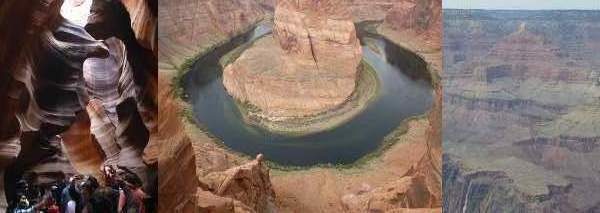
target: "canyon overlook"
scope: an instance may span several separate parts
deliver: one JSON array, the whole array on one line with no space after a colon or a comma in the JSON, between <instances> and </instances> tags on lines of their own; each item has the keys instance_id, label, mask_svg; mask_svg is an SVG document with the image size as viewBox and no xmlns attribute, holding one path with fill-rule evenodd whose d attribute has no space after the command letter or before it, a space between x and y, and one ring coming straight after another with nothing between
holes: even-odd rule
<instances>
[{"instance_id":1,"label":"canyon overlook","mask_svg":"<svg viewBox=\"0 0 600 213\"><path fill-rule=\"evenodd\" d=\"M160 196L159 208L206 212L214 211L231 212L320 212L410 211L441 212L441 85L436 82L441 72L440 48L433 45L439 35L441 1L399 1L392 0L370 1L312 1L174 0L159 2L159 84L172 89L160 95L159 126L165 141L159 160ZM263 130L267 123L263 122L256 128L247 124L242 114L262 116L277 121L297 122L301 118L318 118L347 103L356 108L355 96L369 104L350 119L311 134L284 136ZM343 162L347 164L338 169L318 162ZM273 161L291 165L318 165L313 167L290 167L274 164ZM171 186L180 186L186 189L184 193L176 193ZM385 121L374 125L364 125L370 119ZM356 95L357 91L368 91L376 96ZM392 8L403 8L402 12L391 16ZM404 27L390 28L400 21L405 21ZM353 164L359 158L372 152L372 156Z\"/></svg>"},{"instance_id":2,"label":"canyon overlook","mask_svg":"<svg viewBox=\"0 0 600 213\"><path fill-rule=\"evenodd\" d=\"M444 119L444 209L453 212L468 211L511 212L597 212L600 206L600 199L594 195L600 187L598 179L599 133L599 104L600 91L597 72L599 55L590 53L599 51L600 13L596 11L501 11L445 10L444 35Z\"/></svg>"}]
</instances>

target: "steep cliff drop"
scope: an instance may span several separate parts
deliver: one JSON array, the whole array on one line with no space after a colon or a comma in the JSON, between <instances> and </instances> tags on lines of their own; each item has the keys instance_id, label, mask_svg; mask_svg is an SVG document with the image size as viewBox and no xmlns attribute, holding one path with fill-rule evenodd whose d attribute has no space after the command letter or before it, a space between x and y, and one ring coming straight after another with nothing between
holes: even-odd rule
<instances>
[{"instance_id":1,"label":"steep cliff drop","mask_svg":"<svg viewBox=\"0 0 600 213\"><path fill-rule=\"evenodd\" d=\"M178 116L184 110L185 104L179 97L172 83L179 69L192 65L189 61L220 43L244 32L263 18L267 12L256 1L236 0L202 0L198 1L175 0L171 1L159 1L159 28L158 41L160 47L159 56L159 103L159 139L160 149L158 157L159 171L159 211L206 212L266 212L274 196L271 186L268 169L261 158L251 161L231 153L214 143L206 133L197 130L197 127Z\"/></svg>"}]
</instances>

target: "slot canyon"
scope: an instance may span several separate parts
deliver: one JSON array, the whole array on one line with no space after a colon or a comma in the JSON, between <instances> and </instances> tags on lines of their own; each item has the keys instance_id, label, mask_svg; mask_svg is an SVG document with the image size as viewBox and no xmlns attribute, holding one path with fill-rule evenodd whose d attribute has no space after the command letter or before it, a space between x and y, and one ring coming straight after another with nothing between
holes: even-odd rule
<instances>
[{"instance_id":1,"label":"slot canyon","mask_svg":"<svg viewBox=\"0 0 600 213\"><path fill-rule=\"evenodd\" d=\"M32 187L43 188L61 184L73 175L87 175L95 178L103 185L105 180L100 167L109 165L134 174L142 180L142 188L153 202L158 202L158 161L160 138L158 133L157 72L157 1L131 0L120 1L88 0L9 0L0 2L0 45L0 95L0 201L0 212L13 207L18 199L16 193L19 181L24 180Z\"/></svg>"}]
</instances>

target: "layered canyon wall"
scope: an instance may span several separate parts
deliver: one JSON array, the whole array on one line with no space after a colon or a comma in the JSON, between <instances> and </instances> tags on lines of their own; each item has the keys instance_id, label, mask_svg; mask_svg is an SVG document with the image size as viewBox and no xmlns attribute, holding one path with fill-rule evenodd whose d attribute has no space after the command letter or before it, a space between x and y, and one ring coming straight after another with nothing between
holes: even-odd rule
<instances>
[{"instance_id":1,"label":"layered canyon wall","mask_svg":"<svg viewBox=\"0 0 600 213\"><path fill-rule=\"evenodd\" d=\"M174 0L172 1L160 1L158 11L159 16L158 25L160 29L158 33L159 61L163 67L168 68L178 67L187 60L201 54L209 48L225 41L246 30L258 21L262 19L265 12L262 6L255 1L235 0L202 0L198 1L190 0Z\"/></svg>"},{"instance_id":2,"label":"layered canyon wall","mask_svg":"<svg viewBox=\"0 0 600 213\"><path fill-rule=\"evenodd\" d=\"M599 102L598 76L594 74L598 67L598 54L588 54L600 50L598 39L600 13L593 11L487 11L449 10L445 13L445 35L444 122L444 186L444 208L450 211L465 211L582 212L592 212L598 210L600 202L593 194L598 189L597 172L597 163L599 136L598 114Z\"/></svg>"}]
</instances>

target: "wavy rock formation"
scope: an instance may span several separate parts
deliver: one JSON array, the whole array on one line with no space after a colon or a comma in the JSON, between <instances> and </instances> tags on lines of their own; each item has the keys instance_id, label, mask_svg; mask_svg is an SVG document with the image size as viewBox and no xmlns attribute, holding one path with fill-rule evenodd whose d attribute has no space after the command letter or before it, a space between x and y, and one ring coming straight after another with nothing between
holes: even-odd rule
<instances>
[{"instance_id":1,"label":"wavy rock formation","mask_svg":"<svg viewBox=\"0 0 600 213\"><path fill-rule=\"evenodd\" d=\"M157 36L158 24L157 25L158 19L157 14L158 0L123 0L121 1L127 10L130 16L131 22L131 26L136 36L137 40L141 45L143 47L152 51L157 58L158 50L158 40Z\"/></svg>"},{"instance_id":2,"label":"wavy rock formation","mask_svg":"<svg viewBox=\"0 0 600 213\"><path fill-rule=\"evenodd\" d=\"M280 44L273 51L283 53L281 58L268 58L271 62L263 66L244 61L244 56L237 62L225 68L223 82L228 92L239 101L258 108L256 116L273 121L279 121L312 116L334 109L344 103L355 90L358 68L362 56L362 52L350 14L350 10L337 1L322 1L318 2L310 1L280 1L275 10L274 39Z\"/></svg>"},{"instance_id":3,"label":"wavy rock formation","mask_svg":"<svg viewBox=\"0 0 600 213\"><path fill-rule=\"evenodd\" d=\"M62 1L31 1L3 1L0 5L0 27L13 30L0 33L1 58L0 64L8 69L0 75L1 84L0 95L2 114L0 118L0 144L2 156L0 162L0 172L9 165L12 169L10 174L2 172L3 183L13 183L24 175L38 177L33 183L44 184L60 181L76 172L96 175L100 180L100 167L105 161L126 164L135 161L134 167L147 168L141 157L149 137L134 136L153 129L156 111L152 106L156 104L155 98L150 96L156 93L156 70L154 60L142 55L143 49L134 36L129 19L120 23L128 15L122 4L112 0L112 6L103 10L103 21L114 21L109 28L95 21L92 30L104 29L103 33L115 33L122 43L109 39L102 42L91 36L87 30L62 18L59 12ZM0 209L6 208L5 189L1 187ZM152 196L155 183L149 175L147 192ZM9 198L14 200L14 189L9 187L6 191ZM136 147L132 154L128 154L127 147ZM123 97L135 96L135 100L125 101ZM89 97L97 98L88 106ZM128 70L129 75L123 75L121 70ZM111 28L121 23L122 28ZM116 13L124 16L114 19ZM146 34L140 37L153 38ZM105 1L93 1L100 4ZM145 33L152 30L140 30Z\"/></svg>"}]
</instances>

